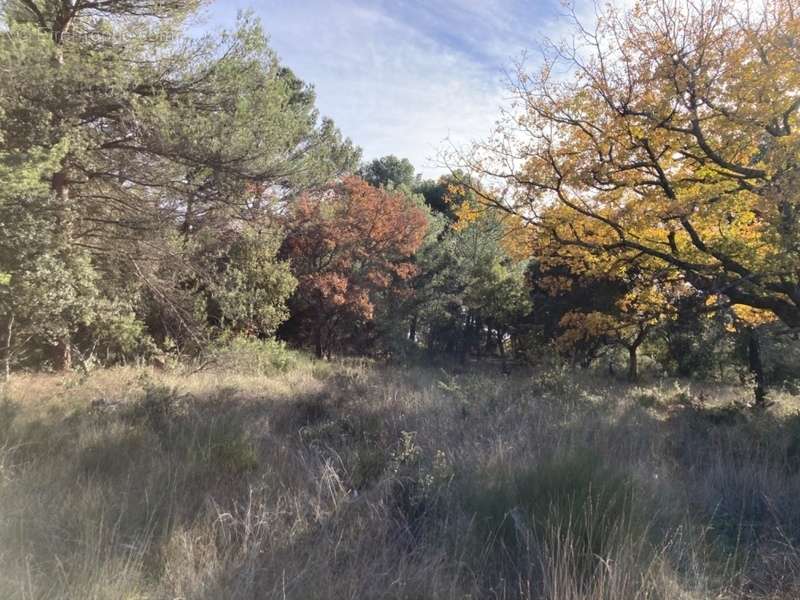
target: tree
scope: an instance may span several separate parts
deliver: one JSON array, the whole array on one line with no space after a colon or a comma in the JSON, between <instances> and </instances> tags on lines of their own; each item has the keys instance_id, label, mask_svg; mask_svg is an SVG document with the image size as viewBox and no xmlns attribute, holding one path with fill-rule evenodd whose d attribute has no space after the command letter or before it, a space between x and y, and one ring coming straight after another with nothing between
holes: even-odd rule
<instances>
[{"instance_id":1,"label":"tree","mask_svg":"<svg viewBox=\"0 0 800 600\"><path fill-rule=\"evenodd\" d=\"M762 326L771 324L777 320L772 312L753 308L747 305L721 303L718 310L722 312L726 318L729 330L738 333L739 340L744 342L746 356L749 369L753 379L753 388L756 408L766 408L768 391L766 372L763 361L761 336L759 331ZM715 298L710 298L709 303L713 305Z\"/></svg>"},{"instance_id":2,"label":"tree","mask_svg":"<svg viewBox=\"0 0 800 600\"><path fill-rule=\"evenodd\" d=\"M469 354L496 353L505 361L508 340L515 347L530 311L529 292L525 279L527 258L516 256L512 250L515 229L510 227L512 220L493 211L481 210L479 205L473 206L468 195L463 195L459 203L452 206L452 218L439 213L429 240L416 257L419 268L418 274L410 281L414 291L403 314L411 314L411 336L415 342L418 332L423 333L429 355L443 353L465 360ZM450 193L460 193L454 185Z\"/></svg>"},{"instance_id":3,"label":"tree","mask_svg":"<svg viewBox=\"0 0 800 600\"><path fill-rule=\"evenodd\" d=\"M452 173L443 175L437 180L421 180L415 184L414 191L423 196L426 204L435 212L443 215L452 221L456 221L458 208L464 203L474 201L474 195L469 186L471 182L467 173L456 170ZM466 184L461 186L462 181Z\"/></svg>"},{"instance_id":4,"label":"tree","mask_svg":"<svg viewBox=\"0 0 800 600\"><path fill-rule=\"evenodd\" d=\"M403 194L376 188L358 177L348 177L319 193L302 195L294 205L286 225L287 231L283 254L291 260L293 270L299 282L295 298L295 317L312 340L317 356L330 355L334 345L348 328L354 329L373 320L376 296L411 276L415 269L411 259L425 237L428 225L425 213Z\"/></svg>"},{"instance_id":5,"label":"tree","mask_svg":"<svg viewBox=\"0 0 800 600\"><path fill-rule=\"evenodd\" d=\"M457 212L460 220L454 225L459 269L465 282L462 300L478 336L478 344L485 329L487 347L496 347L501 359L506 359L505 346L507 337L519 332L521 323L531 310L528 287L525 280L526 260L515 257L510 245L514 238L511 220L491 211L472 212L470 202L463 202Z\"/></svg>"},{"instance_id":6,"label":"tree","mask_svg":"<svg viewBox=\"0 0 800 600\"><path fill-rule=\"evenodd\" d=\"M72 285L73 291L93 295L74 299L86 307L98 300L109 309L118 305L115 298L141 295L150 306L139 310L151 325L155 315L168 316L185 339L199 339L191 313L198 298L186 297L195 274L184 268L184 243L206 227L227 227L230 222L260 220L289 194L313 188L355 167L360 153L314 107L314 92L277 60L258 24L244 16L235 31L216 38L188 39L182 35L184 19L201 4L199 0L20 0L2 3L6 31L0 40L0 188L17 190L3 195L0 222L34 218L47 233L48 269L62 270L66 281L77 282L76 267L96 286ZM60 366L70 368L72 347L87 319L79 315L59 329ZM33 179L47 186L34 194L19 184ZM43 168L26 169L33 160Z\"/></svg>"},{"instance_id":7,"label":"tree","mask_svg":"<svg viewBox=\"0 0 800 600\"><path fill-rule=\"evenodd\" d=\"M686 284L677 272L646 255L635 257L621 257L613 253L601 253L596 250L561 244L545 232L529 230L531 251L536 258L536 266L529 273L534 291L536 311L544 313L537 320L549 326L548 337L559 347L572 353L575 358L582 353L584 362L591 361L602 346L614 345L624 347L628 353L628 379L638 379L638 351L650 333L677 317L676 306L681 298L690 293L692 288ZM590 237L594 224L591 220L578 215L567 226L582 238ZM547 210L559 213L562 209L557 206Z\"/></svg>"},{"instance_id":8,"label":"tree","mask_svg":"<svg viewBox=\"0 0 800 600\"><path fill-rule=\"evenodd\" d=\"M205 296L208 308L204 311L217 329L262 337L270 337L289 315L286 302L295 289L297 282L287 261L275 260L283 240L280 231L268 228L258 229L248 225L224 230L205 230L196 247L195 260L198 264L196 285Z\"/></svg>"},{"instance_id":9,"label":"tree","mask_svg":"<svg viewBox=\"0 0 800 600\"><path fill-rule=\"evenodd\" d=\"M730 302L770 312L791 328L800 327L800 162L797 158L800 147L800 45L800 7L795 0L775 0L753 7L730 0L708 0L700 3L642 0L627 12L604 8L592 30L577 21L572 42L553 47L540 73L532 75L520 68L514 89L519 110L511 113L498 138L478 146L465 163L488 180L503 182L483 195L486 201L515 214L562 246L633 262L645 256L678 273L686 283L707 294L723 294ZM579 229L572 225L577 218L586 222Z\"/></svg>"},{"instance_id":10,"label":"tree","mask_svg":"<svg viewBox=\"0 0 800 600\"><path fill-rule=\"evenodd\" d=\"M5 150L5 135L0 134L0 179L5 183L0 188L0 305L0 322L3 338L3 360L6 379L10 376L12 364L23 360L29 342L35 338L47 345L54 344L70 330L91 324L96 312L98 294L96 276L90 267L85 252L64 253L64 248L53 219L47 213L56 209L55 202L49 194L48 175L60 162L66 151L62 145L49 148L32 148L28 152L14 153Z\"/></svg>"},{"instance_id":11,"label":"tree","mask_svg":"<svg viewBox=\"0 0 800 600\"><path fill-rule=\"evenodd\" d=\"M573 310L562 317L560 324L564 331L557 341L563 346L570 347L592 338L601 338L604 344L622 346L628 353L629 358L627 376L630 381L636 381L639 375L638 366L638 349L652 331L673 317L669 297L660 286L654 284L641 289L635 289L619 298L610 309L589 311Z\"/></svg>"},{"instance_id":12,"label":"tree","mask_svg":"<svg viewBox=\"0 0 800 600\"><path fill-rule=\"evenodd\" d=\"M390 187L394 188L405 186L409 188L413 187L415 180L415 171L414 167L408 159L401 159L393 155L389 155L376 159L362 166L357 174L370 184L376 187Z\"/></svg>"}]
</instances>

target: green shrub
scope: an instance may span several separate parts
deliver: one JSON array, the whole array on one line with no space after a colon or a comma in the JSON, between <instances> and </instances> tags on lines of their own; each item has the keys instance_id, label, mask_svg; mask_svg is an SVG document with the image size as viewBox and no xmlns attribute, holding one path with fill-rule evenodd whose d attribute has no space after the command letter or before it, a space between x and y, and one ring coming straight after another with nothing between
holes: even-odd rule
<instances>
[{"instance_id":1,"label":"green shrub","mask_svg":"<svg viewBox=\"0 0 800 600\"><path fill-rule=\"evenodd\" d=\"M271 375L288 372L309 361L308 357L301 352L288 348L284 342L273 339L260 339L248 336L237 336L230 338L222 338L212 352L213 361L216 366L229 370L247 374L264 375Z\"/></svg>"},{"instance_id":2,"label":"green shrub","mask_svg":"<svg viewBox=\"0 0 800 600\"><path fill-rule=\"evenodd\" d=\"M144 396L132 408L128 416L134 423L142 422L157 435L163 443L168 444L174 427L177 420L186 413L186 404L184 400L178 393L177 389L166 386L146 383Z\"/></svg>"},{"instance_id":3,"label":"green shrub","mask_svg":"<svg viewBox=\"0 0 800 600\"><path fill-rule=\"evenodd\" d=\"M553 358L551 360L552 364L536 375L532 381L532 390L537 394L561 398L570 397L577 397L581 389L575 379L575 371L566 363Z\"/></svg>"},{"instance_id":4,"label":"green shrub","mask_svg":"<svg viewBox=\"0 0 800 600\"><path fill-rule=\"evenodd\" d=\"M239 423L230 418L221 417L210 421L206 427L200 429L194 441L194 453L195 459L202 463L208 464L226 474L239 475L256 469L259 463L258 456L255 446Z\"/></svg>"},{"instance_id":5,"label":"green shrub","mask_svg":"<svg viewBox=\"0 0 800 600\"><path fill-rule=\"evenodd\" d=\"M369 445L362 445L357 447L354 453L354 463L351 474L352 485L359 490L363 490L378 480L382 476L389 466L389 458L386 453L382 448Z\"/></svg>"},{"instance_id":6,"label":"green shrub","mask_svg":"<svg viewBox=\"0 0 800 600\"><path fill-rule=\"evenodd\" d=\"M654 393L645 391L635 396L634 399L642 408L649 409L660 410L664 408L664 402Z\"/></svg>"},{"instance_id":7,"label":"green shrub","mask_svg":"<svg viewBox=\"0 0 800 600\"><path fill-rule=\"evenodd\" d=\"M634 488L630 480L602 463L596 455L588 451L576 451L518 471L501 475L473 478L477 485L466 491L463 497L467 511L473 516L481 546L488 543L493 550L491 555L516 569L525 568L524 563L530 563L536 550L559 548L568 550L578 572L588 578L600 561L607 559L621 536L633 530L643 532L645 528L643 514L634 501Z\"/></svg>"},{"instance_id":8,"label":"green shrub","mask_svg":"<svg viewBox=\"0 0 800 600\"><path fill-rule=\"evenodd\" d=\"M190 397L180 395L176 389L163 386L147 386L143 397L133 408L127 418L135 424L140 424L157 436L163 450L170 453L191 464L202 465L220 473L237 475L255 469L258 464L257 452L250 440L240 418L234 415L209 415L190 404Z\"/></svg>"}]
</instances>

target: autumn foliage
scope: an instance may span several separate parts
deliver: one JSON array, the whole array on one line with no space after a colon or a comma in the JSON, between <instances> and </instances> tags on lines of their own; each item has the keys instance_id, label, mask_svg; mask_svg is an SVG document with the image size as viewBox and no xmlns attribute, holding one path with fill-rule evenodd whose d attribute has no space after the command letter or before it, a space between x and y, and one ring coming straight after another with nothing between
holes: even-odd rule
<instances>
[{"instance_id":1,"label":"autumn foliage","mask_svg":"<svg viewBox=\"0 0 800 600\"><path fill-rule=\"evenodd\" d=\"M800 8L796 0L778 0L751 7L729 0L702 2L639 2L629 11L605 8L594 27L577 23L572 43L553 47L541 71L531 74L521 68L515 89L518 109L496 139L478 148L469 165L501 184L493 202L520 216L562 246L596 254L600 261L611 255L634 262L645 257L679 273L689 285L708 294L723 294L732 303L770 312L790 327L800 327L800 268L798 184L800 180L800 96L800 57L797 41L800 30Z\"/></svg>"},{"instance_id":2,"label":"autumn foliage","mask_svg":"<svg viewBox=\"0 0 800 600\"><path fill-rule=\"evenodd\" d=\"M341 336L345 324L352 325L372 321L376 296L389 290L398 282L407 279L415 273L415 267L411 259L422 242L428 226L424 211L413 205L405 195L373 187L359 177L348 177L316 194L304 194L294 205L287 223L288 233L284 246L285 255L290 259L299 283L295 299L302 327L313 340L318 355L327 354Z\"/></svg>"}]
</instances>

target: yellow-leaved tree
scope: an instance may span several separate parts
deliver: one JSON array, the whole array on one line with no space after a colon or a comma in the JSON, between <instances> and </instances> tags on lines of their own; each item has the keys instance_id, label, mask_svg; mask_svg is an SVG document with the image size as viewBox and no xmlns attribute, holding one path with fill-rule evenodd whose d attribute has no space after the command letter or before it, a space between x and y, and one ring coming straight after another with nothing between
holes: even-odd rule
<instances>
[{"instance_id":1,"label":"yellow-leaved tree","mask_svg":"<svg viewBox=\"0 0 800 600\"><path fill-rule=\"evenodd\" d=\"M533 75L520 67L514 89L517 101L496 138L476 146L464 161L474 172L485 174L479 189L485 201L518 216L555 244L598 261L642 261L677 274L686 285L770 315L792 328L800 328L800 42L800 0L769 0L745 5L735 0L641 0L629 10L604 8L591 29L575 19L575 34L568 44L553 45L540 71Z\"/></svg>"},{"instance_id":2,"label":"yellow-leaved tree","mask_svg":"<svg viewBox=\"0 0 800 600\"><path fill-rule=\"evenodd\" d=\"M692 290L675 269L643 254L629 255L603 251L581 245L559 244L558 237L571 234L579 237L587 243L603 245L593 220L581 215L568 215L563 207L553 206L542 212L542 221L550 223L556 233L555 237L539 230L529 230L530 247L537 264L534 286L552 298L573 295L570 307L559 320L560 333L555 342L562 351L574 353L598 345L622 346L628 352L628 379L638 379L638 350L652 331L678 316L676 306L681 298L690 294ZM575 289L592 291L587 294L572 294Z\"/></svg>"}]
</instances>

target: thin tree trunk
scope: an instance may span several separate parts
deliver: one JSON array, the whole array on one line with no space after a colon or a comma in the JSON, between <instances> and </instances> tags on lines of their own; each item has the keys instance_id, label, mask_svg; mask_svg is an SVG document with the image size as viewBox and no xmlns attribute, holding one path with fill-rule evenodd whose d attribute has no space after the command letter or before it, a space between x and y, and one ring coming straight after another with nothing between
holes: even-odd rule
<instances>
[{"instance_id":1,"label":"thin tree trunk","mask_svg":"<svg viewBox=\"0 0 800 600\"><path fill-rule=\"evenodd\" d=\"M4 362L4 379L6 383L11 379L11 360L13 329L15 318L14 314L12 313L7 327L6 338L6 342Z\"/></svg>"},{"instance_id":2,"label":"thin tree trunk","mask_svg":"<svg viewBox=\"0 0 800 600\"><path fill-rule=\"evenodd\" d=\"M635 344L628 347L629 358L628 371L628 380L632 382L638 380L638 353L637 355L639 344Z\"/></svg>"},{"instance_id":3,"label":"thin tree trunk","mask_svg":"<svg viewBox=\"0 0 800 600\"><path fill-rule=\"evenodd\" d=\"M61 252L62 259L66 262L72 248L73 238L73 219L67 169L63 161L60 170L52 175L51 186L58 203L58 218L62 245ZM60 70L64 64L63 46L64 38L71 26L75 13L71 4L63 3L52 24L53 28L52 32L55 45L55 60ZM59 355L59 368L63 370L70 370L72 366L72 357L71 336L68 331L59 341L58 345ZM57 121L61 121L60 116Z\"/></svg>"},{"instance_id":4,"label":"thin tree trunk","mask_svg":"<svg viewBox=\"0 0 800 600\"><path fill-rule=\"evenodd\" d=\"M767 396L767 388L761 353L761 348L760 339L757 330L753 327L748 328L748 356L749 368L755 379L755 387L754 391L755 401L755 406L761 408L765 407Z\"/></svg>"},{"instance_id":5,"label":"thin tree trunk","mask_svg":"<svg viewBox=\"0 0 800 600\"><path fill-rule=\"evenodd\" d=\"M462 365L466 363L467 354L471 336L472 319L470 315L467 315L462 334L462 342L459 349L459 361Z\"/></svg>"},{"instance_id":6,"label":"thin tree trunk","mask_svg":"<svg viewBox=\"0 0 800 600\"><path fill-rule=\"evenodd\" d=\"M322 323L318 323L316 330L315 343L315 353L316 357L320 360L324 358L323 347L323 327Z\"/></svg>"},{"instance_id":7,"label":"thin tree trunk","mask_svg":"<svg viewBox=\"0 0 800 600\"><path fill-rule=\"evenodd\" d=\"M67 334L60 340L57 346L58 352L58 362L57 366L60 371L70 371L72 368L72 345L70 336Z\"/></svg>"},{"instance_id":8,"label":"thin tree trunk","mask_svg":"<svg viewBox=\"0 0 800 600\"><path fill-rule=\"evenodd\" d=\"M479 359L483 354L482 339L484 328L483 321L479 316L475 322L474 342L476 354ZM488 340L488 333L487 338Z\"/></svg>"},{"instance_id":9,"label":"thin tree trunk","mask_svg":"<svg viewBox=\"0 0 800 600\"><path fill-rule=\"evenodd\" d=\"M504 335L502 331L498 329L497 332L497 342L500 356L501 360L501 370L504 375L510 375L511 371L510 367L508 363L505 351L504 344Z\"/></svg>"},{"instance_id":10,"label":"thin tree trunk","mask_svg":"<svg viewBox=\"0 0 800 600\"><path fill-rule=\"evenodd\" d=\"M193 226L193 209L194 201L191 195L187 201L186 209L183 221L181 225L181 231L185 244L189 239L190 233L192 232Z\"/></svg>"},{"instance_id":11,"label":"thin tree trunk","mask_svg":"<svg viewBox=\"0 0 800 600\"><path fill-rule=\"evenodd\" d=\"M70 194L66 171L63 167L59 172L55 173L52 178L52 188L58 201L58 215L62 248L60 248L62 258L66 263L72 247L73 235L72 213L70 203ZM71 336L68 330L58 342L58 369L66 371L72 369L72 353ZM69 328L69 322L65 326Z\"/></svg>"},{"instance_id":12,"label":"thin tree trunk","mask_svg":"<svg viewBox=\"0 0 800 600\"><path fill-rule=\"evenodd\" d=\"M638 367L638 349L645 340L650 330L647 326L640 328L638 335L630 344L625 346L628 350L629 355L628 374L628 380L632 382L637 381L639 376Z\"/></svg>"}]
</instances>

